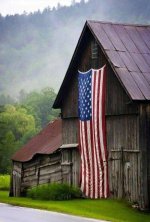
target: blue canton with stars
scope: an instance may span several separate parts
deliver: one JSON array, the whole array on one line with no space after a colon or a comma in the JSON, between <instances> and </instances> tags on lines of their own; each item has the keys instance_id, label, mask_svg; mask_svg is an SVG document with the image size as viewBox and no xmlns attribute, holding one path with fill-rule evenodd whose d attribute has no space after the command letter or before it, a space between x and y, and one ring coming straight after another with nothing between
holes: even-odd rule
<instances>
[{"instance_id":1,"label":"blue canton with stars","mask_svg":"<svg viewBox=\"0 0 150 222\"><path fill-rule=\"evenodd\" d=\"M89 71L85 73L80 73L79 71L78 78L78 86L79 92L78 105L78 109L79 119L83 121L88 120L90 120L92 116L92 109L91 96L92 96L91 92L92 86L91 87L92 78L92 70L89 70Z\"/></svg>"}]
</instances>

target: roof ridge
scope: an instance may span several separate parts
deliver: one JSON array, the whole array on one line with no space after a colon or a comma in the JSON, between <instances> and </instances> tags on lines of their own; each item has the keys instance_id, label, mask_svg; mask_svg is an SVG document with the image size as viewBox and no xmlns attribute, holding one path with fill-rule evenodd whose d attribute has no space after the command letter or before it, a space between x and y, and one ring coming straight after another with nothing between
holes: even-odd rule
<instances>
[{"instance_id":1,"label":"roof ridge","mask_svg":"<svg viewBox=\"0 0 150 222\"><path fill-rule=\"evenodd\" d=\"M107 21L93 20L88 20L85 22L89 23L87 22L97 23L106 24L119 25L130 26L134 26L141 27L139 26L146 27L150 27L150 24L145 24L131 23L123 23L119 22Z\"/></svg>"}]
</instances>

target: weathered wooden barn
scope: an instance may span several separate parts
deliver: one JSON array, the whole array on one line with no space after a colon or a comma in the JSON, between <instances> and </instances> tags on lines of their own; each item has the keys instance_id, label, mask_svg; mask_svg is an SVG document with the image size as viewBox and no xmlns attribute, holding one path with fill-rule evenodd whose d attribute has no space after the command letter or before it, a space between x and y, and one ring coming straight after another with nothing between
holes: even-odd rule
<instances>
[{"instance_id":1,"label":"weathered wooden barn","mask_svg":"<svg viewBox=\"0 0 150 222\"><path fill-rule=\"evenodd\" d=\"M48 124L39 134L34 137L25 145L18 151L14 155L12 158L13 163L12 170L11 183L10 192L10 196L20 196L25 194L27 189L36 185L56 182L61 183L66 183L77 186L79 183L79 154L76 150L76 143L68 146L62 146L62 123L61 118L53 122Z\"/></svg>"},{"instance_id":2,"label":"weathered wooden barn","mask_svg":"<svg viewBox=\"0 0 150 222\"><path fill-rule=\"evenodd\" d=\"M93 68L97 69L106 64L107 71L106 82L106 126L108 157L109 184L110 196L114 198L124 198L134 203L138 203L141 208L150 208L150 26L138 25L114 24L95 21L87 21L84 27L65 77L58 94L53 107L61 109L62 125L62 144L71 148L71 144L78 144L78 96L77 75L78 69L83 72Z\"/></svg>"}]
</instances>

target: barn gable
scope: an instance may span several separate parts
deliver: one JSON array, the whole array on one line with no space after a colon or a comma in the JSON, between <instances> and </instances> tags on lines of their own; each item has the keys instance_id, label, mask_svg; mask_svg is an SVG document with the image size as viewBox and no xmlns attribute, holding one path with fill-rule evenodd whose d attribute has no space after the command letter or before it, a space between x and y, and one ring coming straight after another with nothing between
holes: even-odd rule
<instances>
[{"instance_id":1,"label":"barn gable","mask_svg":"<svg viewBox=\"0 0 150 222\"><path fill-rule=\"evenodd\" d=\"M61 113L63 129L63 144L66 145L70 143L78 143L78 87L77 74L78 70L86 71L92 68L98 69L106 64L106 111L105 115L106 119L106 130L108 157L110 196L117 198L125 198L133 202L137 202L141 208L146 208L150 206L150 192L149 188L150 180L150 167L149 146L150 142L149 138L150 124L150 106L149 102L150 98L150 57L149 48L150 30L150 26L126 25L99 22L93 21L87 21L84 27L65 77L53 106L55 108L61 108Z\"/></svg>"},{"instance_id":2,"label":"barn gable","mask_svg":"<svg viewBox=\"0 0 150 222\"><path fill-rule=\"evenodd\" d=\"M105 23L94 21L87 21L84 27L76 48L62 85L53 106L56 108L60 108L65 94L69 85L68 84L73 77L76 68L80 62L82 51L86 45L89 36L91 32L107 59L117 78L120 82L129 97L133 100L138 100L143 101L150 100L150 37L150 26L128 25L115 24L109 23Z\"/></svg>"}]
</instances>

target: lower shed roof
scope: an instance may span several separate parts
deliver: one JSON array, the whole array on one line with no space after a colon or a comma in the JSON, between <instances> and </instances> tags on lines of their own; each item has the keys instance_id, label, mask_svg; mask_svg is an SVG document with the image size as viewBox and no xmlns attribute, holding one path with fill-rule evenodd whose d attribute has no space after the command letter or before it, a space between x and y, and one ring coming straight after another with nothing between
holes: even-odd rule
<instances>
[{"instance_id":1,"label":"lower shed roof","mask_svg":"<svg viewBox=\"0 0 150 222\"><path fill-rule=\"evenodd\" d=\"M50 154L57 150L62 144L62 123L61 119L58 119L53 122L50 122L40 133L35 136L26 144L13 155L12 160L21 162L25 162L30 160L37 154Z\"/></svg>"}]
</instances>

